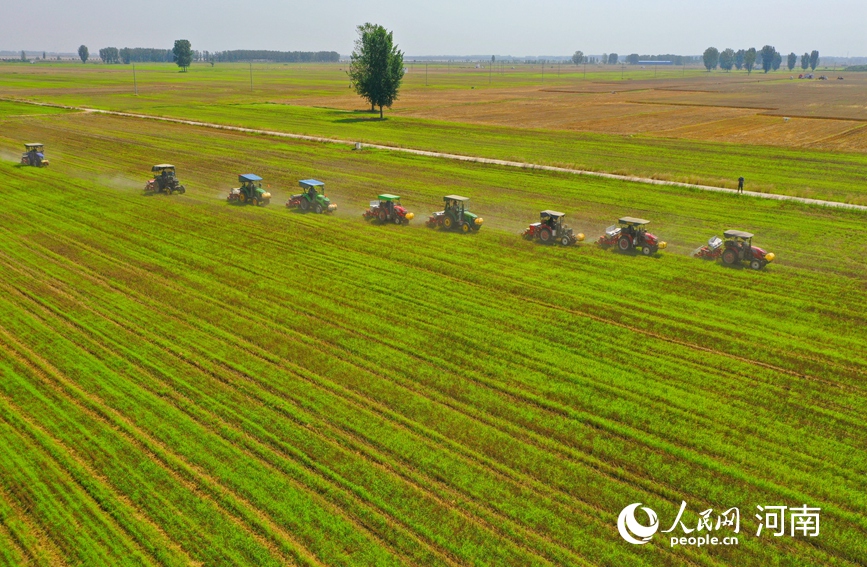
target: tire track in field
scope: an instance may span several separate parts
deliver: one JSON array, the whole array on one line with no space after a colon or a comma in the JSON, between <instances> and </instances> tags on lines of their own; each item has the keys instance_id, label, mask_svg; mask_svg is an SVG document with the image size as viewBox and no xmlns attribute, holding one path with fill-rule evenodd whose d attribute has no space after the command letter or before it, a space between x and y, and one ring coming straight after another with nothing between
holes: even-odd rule
<instances>
[{"instance_id":1,"label":"tire track in field","mask_svg":"<svg viewBox=\"0 0 867 567\"><path fill-rule=\"evenodd\" d=\"M397 556L402 558L408 564L413 564L405 556L379 537L380 536L361 524L352 516L342 513L343 508L333 502L326 499L330 508L346 519L345 520L361 531L368 534L374 539ZM235 447L250 458L259 462L271 470L277 470L291 484L297 488L312 495L315 498L320 498L318 492L311 490L316 487L305 487L301 485L293 478L285 474L285 471L279 470L279 467L257 454L252 453L249 449L237 446L237 443L232 443ZM187 415L194 421L207 430L219 436L226 441L232 442L221 434L212 426L204 423L199 419L192 415L186 410L174 404L177 409ZM53 317L60 319L68 319L63 323L69 327L81 331L86 329L76 322L69 319L64 315L58 312L53 312ZM213 419L225 426L226 428L234 431L241 437L251 437L245 432L240 430L236 427L231 426L217 415L213 415ZM433 554L438 556L446 563L450 565L456 565L452 559L448 557L449 552L445 550L438 552L431 550ZM381 511L386 523L397 524L403 524L399 520L385 511ZM17 290L22 298L26 298L35 303L40 304L38 300L22 290ZM404 528L404 532L411 538L422 537L414 530ZM230 493L234 494L233 489L225 486L212 478L208 477L213 483L214 481ZM254 505L252 509L270 519L270 517L264 511ZM103 340L99 343L112 342L108 337L102 336L96 333ZM157 393L145 388L141 388L156 397L162 397ZM358 498L353 491L349 490L350 498ZM149 371L148 375L158 381L162 381ZM42 309L50 311L56 311L54 309L40 305ZM429 548L429 544L417 541L417 543L421 543L424 547ZM237 496L238 498L252 506L249 502L243 499L243 497ZM184 460L186 458L176 454L177 458ZM87 329L87 333L91 335L95 333ZM16 290L10 288L9 291L14 294ZM366 504L361 506L376 506L372 504ZM294 460L291 456L286 456L287 459ZM127 355L125 359L133 362ZM332 480L326 479L326 482L335 482ZM195 365L191 365L200 370L203 370ZM259 443L265 443L257 438L256 438ZM112 406L107 406L113 411L117 411L110 407ZM92 356L97 355L91 351ZM190 465L193 467L199 467L196 465ZM103 345L101 348L107 348ZM436 545L434 542L430 545ZM105 319L112 322L110 319Z\"/></svg>"},{"instance_id":2,"label":"tire track in field","mask_svg":"<svg viewBox=\"0 0 867 567\"><path fill-rule=\"evenodd\" d=\"M532 163L416 149L392 145L363 143L363 147L387 151L400 152L427 157L513 168L528 169L550 172L589 176L633 183L686 188L704 191L731 194L738 194L738 190L720 187L593 171L537 164ZM285 132L228 125L160 116L39 102L8 98L0 98L4 101L67 109L89 113L157 121L214 129L314 142L355 146L355 141L326 137L297 134ZM744 190L741 195L756 198L796 202L809 205L863 211L867 211L867 205L861 205L780 194L749 191Z\"/></svg>"},{"instance_id":3,"label":"tire track in field","mask_svg":"<svg viewBox=\"0 0 867 567\"><path fill-rule=\"evenodd\" d=\"M237 505L217 502L226 499L219 488L224 488L204 471L175 454L160 441L153 438L95 395L85 391L66 377L49 362L16 340L0 327L0 339L21 365L27 368L58 395L76 407L93 420L103 424L110 430L120 433L128 442L157 464L178 483L192 493L207 499L231 521L266 549L281 559L284 564L297 564L265 538L275 538L269 532L277 533L291 543L292 554L298 554L302 564L326 567L304 547L296 543L290 534L261 515L260 511L234 492L223 490L236 500L245 504L267 527L246 525L250 520L244 518ZM25 295L19 296L26 299L33 300Z\"/></svg>"},{"instance_id":4,"label":"tire track in field","mask_svg":"<svg viewBox=\"0 0 867 567\"><path fill-rule=\"evenodd\" d=\"M31 561L40 565L61 566L68 565L59 547L43 529L40 525L34 524L32 517L20 508L19 504L7 491L4 485L0 482L0 499L13 513L15 519L26 527L30 536L39 544L39 549L34 549L29 542L22 541L20 536L4 523L0 523L0 526L5 527L12 535L14 543L23 549L22 557L29 557Z\"/></svg>"},{"instance_id":5,"label":"tire track in field","mask_svg":"<svg viewBox=\"0 0 867 567\"><path fill-rule=\"evenodd\" d=\"M137 507L105 477L86 463L78 452L37 424L22 411L9 396L0 392L0 401L13 411L10 413L22 421L26 426L52 441L64 455L84 471L90 478L94 479L106 489L109 495L129 511L132 518L138 522L146 525L163 538L163 543L179 557L184 557L187 565L193 564L194 560L149 517ZM31 430L26 433L36 446L41 446L42 450L58 467L69 475L76 486L87 495L99 510L106 511L106 506L93 495L70 470L66 463L61 462L48 448L44 447L42 443ZM151 557L155 564L163 564L157 550L148 551L140 540L144 535L131 532L129 526L120 521L116 511L101 515L105 519L110 518L119 530L123 531L143 555Z\"/></svg>"},{"instance_id":6,"label":"tire track in field","mask_svg":"<svg viewBox=\"0 0 867 567\"><path fill-rule=\"evenodd\" d=\"M375 455L376 450L369 442L361 440L356 434L328 424L320 418L309 413L295 402L290 403L301 412L310 417L310 421L316 421L337 435L348 434L369 453L374 453L373 458L377 460L369 463L400 477L406 482L424 494L429 492L424 487L424 483L433 484L443 484L438 481L415 469L415 473L423 477L420 481L412 479L386 463L386 459L379 455ZM193 360L188 359L182 355L172 351L168 347L156 345L154 341L148 340L157 348L175 358L179 358L185 363L201 372L209 374L216 380L225 385L232 387L232 381L225 377L221 377L204 368ZM428 493L432 498L444 507L449 508L466 519L475 522L481 519L473 517L441 496L433 493ZM547 534L538 533L531 527L525 527L516 523L515 528L531 533L537 538L547 541L551 545L560 547L559 543L554 542ZM215 362L236 377L242 378L263 388L263 386L248 376L234 369L227 367L224 362L215 359ZM99 314L102 318L122 328L129 333L139 336L138 329L129 327L120 320L112 319L103 314ZM502 530L488 521L482 519L482 525L491 532L503 537L511 538L505 535ZM500 519L506 519L500 512L493 509L488 509L489 513L496 515ZM269 401L257 396L257 400L264 407L269 407ZM449 493L453 496L458 493L457 489L444 485ZM466 499L475 501L476 506L480 504L475 496L469 495L462 495ZM316 435L333 445L333 441L314 430ZM258 442L274 447L274 444L254 436ZM283 449L275 447L282 454L288 458L294 459L291 455L287 455ZM179 321L175 316L169 316L186 327L192 328L187 323ZM512 540L519 548L529 549L520 542ZM189 403L195 403L181 394L177 394ZM206 357L211 355L203 351L199 351L200 356ZM246 396L256 397L249 392L241 391ZM269 393L274 394L272 386L267 386ZM288 417L294 421L296 418L290 414L283 417ZM563 551L572 554L571 550L561 547ZM52 285L52 289L60 293L64 293ZM573 555L573 561L581 561L578 557ZM246 351L253 345L248 343ZM188 412L176 405L181 411ZM407 461L406 465L413 467ZM195 348L188 345L187 348ZM81 303L81 299L76 302Z\"/></svg>"},{"instance_id":7,"label":"tire track in field","mask_svg":"<svg viewBox=\"0 0 867 567\"><path fill-rule=\"evenodd\" d=\"M165 352L176 358L180 358L186 363L200 371L212 374L214 373L207 371L209 370L204 369L193 361L186 359L182 357L176 353L170 351L164 347L157 347L155 348L159 348ZM442 503L446 507L453 509L457 513L468 519L471 517L453 504L447 502L441 497L434 494L429 495L434 499ZM504 534L498 529L488 522L482 521L483 525L487 525L488 529L494 533L501 532L497 535L503 536ZM138 334L118 321L114 321L106 318L106 320L110 321L115 324L123 328L128 332L135 334ZM534 532L536 536L542 539L546 539L555 546L559 547L559 544L554 543L548 536L543 534L539 534ZM421 485L417 483L409 483L412 484L423 493L427 493L427 490ZM520 542L513 540L517 547L528 550L531 549L527 547ZM220 378L215 376L216 379L223 383L227 384L231 384L231 381L226 378ZM225 368L230 371L234 374L232 375L241 376L239 372L235 369ZM270 446L274 445L258 438L259 437L254 437L261 443L266 444ZM244 375L243 378L251 382L256 382L248 376ZM251 342L245 350L245 352L249 352L250 348L248 347L255 347ZM268 404L267 400L259 399L263 406L264 405ZM562 548L562 550L567 552L567 553L571 554L572 552L566 548ZM225 367L225 363L221 361L217 361L217 363ZM285 455L285 450L281 449L276 449ZM229 428L233 427L225 422L222 422ZM578 561L578 557L573 555L573 560ZM246 395L249 396L252 395L248 392L242 392ZM310 421L319 421L319 418L315 418ZM525 528L526 531L534 531L530 528ZM478 520L477 518L471 518L474 522ZM519 525L514 526L520 529L522 527ZM179 408L186 413L189 413L185 410ZM209 356L205 353L201 353L205 356ZM267 386L269 390L273 389L269 386ZM475 497L469 496L467 497L471 499ZM99 316L105 318L104 314ZM213 429L211 427L205 426L209 429ZM287 458L292 458L291 456L287 456ZM499 514L498 512L494 512L495 514ZM358 405L359 409L362 407ZM380 459L380 465L382 462ZM536 554L534 550L533 554ZM56 290L53 286L51 287Z\"/></svg>"},{"instance_id":8,"label":"tire track in field","mask_svg":"<svg viewBox=\"0 0 867 567\"><path fill-rule=\"evenodd\" d=\"M537 483L537 489L539 481L531 477L526 476L526 474L515 471L516 472L510 472L509 476L517 474L520 480L514 482L525 483L530 482ZM369 408L370 404L379 404L369 398L365 398L361 394L360 402L356 402L356 406L360 409ZM605 512L597 507L590 507L591 510L593 510L599 514L605 514ZM557 492L549 492L553 489L543 484L542 484L548 492L550 494L557 495ZM569 500L574 499L574 496L568 495L564 493L563 495ZM411 422L412 430L415 430L416 424ZM485 457L480 457L486 461L489 460ZM386 415L379 414L383 417L388 418ZM387 408L384 411L391 413ZM406 418L400 418L404 420L402 421L407 421ZM590 505L582 503L586 506L590 506ZM501 475L502 474L503 470L500 470ZM576 502L580 502L580 500L576 500ZM313 382L314 386L317 383ZM296 370L292 372L299 372ZM465 451L466 449L461 448ZM251 344L253 346L257 346Z\"/></svg>"},{"instance_id":9,"label":"tire track in field","mask_svg":"<svg viewBox=\"0 0 867 567\"><path fill-rule=\"evenodd\" d=\"M803 457L808 458L812 458L808 456L810 455L806 455Z\"/></svg>"}]
</instances>

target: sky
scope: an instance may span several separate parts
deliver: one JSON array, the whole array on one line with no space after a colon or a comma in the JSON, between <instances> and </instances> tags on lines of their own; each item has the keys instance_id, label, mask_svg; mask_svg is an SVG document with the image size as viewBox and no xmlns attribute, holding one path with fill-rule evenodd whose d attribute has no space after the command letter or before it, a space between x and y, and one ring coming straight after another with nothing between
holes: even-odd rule
<instances>
[{"instance_id":1,"label":"sky","mask_svg":"<svg viewBox=\"0 0 867 567\"><path fill-rule=\"evenodd\" d=\"M772 45L783 53L819 50L822 55L867 56L867 0L791 0L784 2L680 0L593 0L439 0L432 2L389 0L211 0L125 0L41 0L27 10L14 0L3 0L0 9L0 50L20 50L73 52L83 43L94 53L101 47L171 47L175 39L188 39L198 50L263 49L290 51L335 51L348 55L352 49L356 26L369 21L393 30L396 42L407 56L489 54L523 56L568 55L579 49L585 53L700 54L709 46L734 49Z\"/></svg>"}]
</instances>

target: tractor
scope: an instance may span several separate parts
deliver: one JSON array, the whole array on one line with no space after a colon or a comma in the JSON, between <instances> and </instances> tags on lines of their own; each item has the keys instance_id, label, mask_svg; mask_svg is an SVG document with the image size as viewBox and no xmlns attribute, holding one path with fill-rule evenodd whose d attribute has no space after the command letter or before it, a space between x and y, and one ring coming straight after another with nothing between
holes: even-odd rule
<instances>
[{"instance_id":1,"label":"tractor","mask_svg":"<svg viewBox=\"0 0 867 567\"><path fill-rule=\"evenodd\" d=\"M526 239L531 240L537 239L543 243L547 244L554 243L559 243L564 246L573 245L580 241L583 241L585 237L583 233L574 234L572 228L562 222L565 213L549 210L545 210L540 212L540 222L534 223L522 232L522 236Z\"/></svg>"},{"instance_id":2,"label":"tractor","mask_svg":"<svg viewBox=\"0 0 867 567\"><path fill-rule=\"evenodd\" d=\"M760 248L751 245L754 234L738 230L726 230L724 234L725 242L716 236L709 239L708 244L698 249L692 254L696 257L709 260L716 260L721 258L724 263L729 266L740 265L747 261L752 269L759 270L774 260L776 254L767 252Z\"/></svg>"},{"instance_id":3,"label":"tractor","mask_svg":"<svg viewBox=\"0 0 867 567\"><path fill-rule=\"evenodd\" d=\"M159 193L164 192L169 196L174 192L185 194L185 187L180 184L176 176L175 166L168 164L153 165L152 170L154 177L147 182L145 189L146 192L154 192Z\"/></svg>"},{"instance_id":4,"label":"tractor","mask_svg":"<svg viewBox=\"0 0 867 567\"><path fill-rule=\"evenodd\" d=\"M651 221L632 217L623 217L618 220L619 226L615 225L610 226L605 230L605 234L598 239L597 243L604 248L615 247L621 252L633 252L639 249L643 255L648 256L655 254L658 250L666 248L667 243L659 240L656 236L646 231L645 226Z\"/></svg>"},{"instance_id":5,"label":"tractor","mask_svg":"<svg viewBox=\"0 0 867 567\"><path fill-rule=\"evenodd\" d=\"M459 230L465 233L472 231L478 231L483 223L483 219L470 212L468 208L469 198L455 195L448 195L443 198L444 204L444 210L431 214L426 224L430 228L442 227L448 230Z\"/></svg>"},{"instance_id":6,"label":"tractor","mask_svg":"<svg viewBox=\"0 0 867 567\"><path fill-rule=\"evenodd\" d=\"M22 155L20 163L23 165L38 167L49 167L49 160L45 159L44 152L44 145L41 143L28 143L24 145L26 150Z\"/></svg>"},{"instance_id":7,"label":"tractor","mask_svg":"<svg viewBox=\"0 0 867 567\"><path fill-rule=\"evenodd\" d=\"M286 204L286 208L297 208L304 212L312 211L318 214L331 213L335 211L337 207L325 194L324 183L320 181L312 179L308 179L299 181L299 186L306 191L300 194L292 195Z\"/></svg>"},{"instance_id":8,"label":"tractor","mask_svg":"<svg viewBox=\"0 0 867 567\"><path fill-rule=\"evenodd\" d=\"M363 218L369 220L376 219L383 224L389 222L399 225L404 225L408 224L410 220L414 218L414 213L408 211L401 205L399 196L388 194L382 194L378 196L378 200L370 201L370 206L368 210L363 213Z\"/></svg>"},{"instance_id":9,"label":"tractor","mask_svg":"<svg viewBox=\"0 0 867 567\"><path fill-rule=\"evenodd\" d=\"M262 189L260 181L263 179L256 174L244 174L239 176L240 187L232 189L227 197L227 201L243 204L249 203L258 206L264 206L270 204L271 194Z\"/></svg>"}]
</instances>

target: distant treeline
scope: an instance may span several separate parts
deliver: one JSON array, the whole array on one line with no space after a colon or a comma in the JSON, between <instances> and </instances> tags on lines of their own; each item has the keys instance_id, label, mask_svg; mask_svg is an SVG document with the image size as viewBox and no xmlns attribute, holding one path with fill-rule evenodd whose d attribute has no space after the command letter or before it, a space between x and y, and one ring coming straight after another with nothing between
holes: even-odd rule
<instances>
[{"instance_id":1,"label":"distant treeline","mask_svg":"<svg viewBox=\"0 0 867 567\"><path fill-rule=\"evenodd\" d=\"M299 62L303 63L310 62L338 62L340 57L338 53L333 51L308 52L294 51L288 52L280 51L258 50L232 50L230 51L212 52L207 54L207 60L219 62L271 61L274 62Z\"/></svg>"},{"instance_id":2,"label":"distant treeline","mask_svg":"<svg viewBox=\"0 0 867 567\"><path fill-rule=\"evenodd\" d=\"M853 71L862 72L867 71L867 65L855 65L846 67L845 68L846 71Z\"/></svg>"}]
</instances>

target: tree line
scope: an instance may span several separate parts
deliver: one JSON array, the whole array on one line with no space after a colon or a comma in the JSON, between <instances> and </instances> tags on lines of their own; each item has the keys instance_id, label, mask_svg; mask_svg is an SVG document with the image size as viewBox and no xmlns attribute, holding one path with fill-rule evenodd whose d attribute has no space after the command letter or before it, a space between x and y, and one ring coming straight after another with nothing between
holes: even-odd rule
<instances>
[{"instance_id":1,"label":"tree line","mask_svg":"<svg viewBox=\"0 0 867 567\"><path fill-rule=\"evenodd\" d=\"M634 53L629 55L625 58L624 62L629 64L636 65L641 61L668 61L677 66L695 62L697 58L689 56L685 56L672 54L642 55ZM600 58L585 56L582 51L576 51L572 57L572 62L577 65L585 64L594 64L599 63L605 65L615 65L621 62L619 54L615 53L605 53Z\"/></svg>"},{"instance_id":2,"label":"tree line","mask_svg":"<svg viewBox=\"0 0 867 567\"><path fill-rule=\"evenodd\" d=\"M774 46L766 45L760 51L754 48L735 50L728 48L721 52L715 47L708 47L702 56L703 64L709 72L718 67L729 73L734 67L738 70L744 69L750 74L754 68L762 69L764 73L777 70L782 66L783 58ZM814 70L819 62L819 53L816 49L800 56L800 65L803 70ZM786 66L790 72L798 65L799 56L792 51L786 58Z\"/></svg>"},{"instance_id":3,"label":"tree line","mask_svg":"<svg viewBox=\"0 0 867 567\"><path fill-rule=\"evenodd\" d=\"M207 61L230 62L262 61L281 62L298 62L302 63L313 62L338 62L340 57L339 53L332 51L306 52L302 51L282 51L260 50L232 50L228 51L224 51L208 53Z\"/></svg>"}]
</instances>

